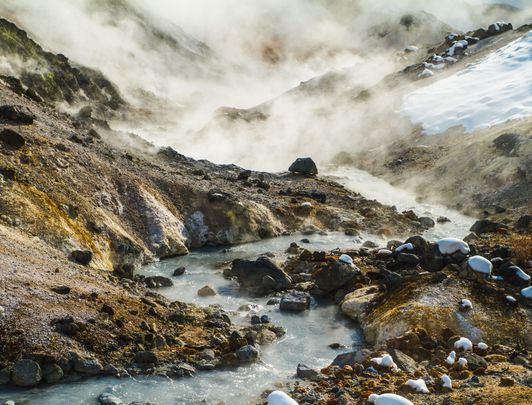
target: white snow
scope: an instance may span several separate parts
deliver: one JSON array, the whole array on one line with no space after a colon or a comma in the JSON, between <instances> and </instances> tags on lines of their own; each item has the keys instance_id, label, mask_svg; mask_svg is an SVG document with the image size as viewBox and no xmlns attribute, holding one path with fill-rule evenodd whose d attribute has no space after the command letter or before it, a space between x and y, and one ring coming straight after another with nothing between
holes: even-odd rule
<instances>
[{"instance_id":1,"label":"white snow","mask_svg":"<svg viewBox=\"0 0 532 405\"><path fill-rule=\"evenodd\" d=\"M507 295L506 298L507 301L513 303L517 302L517 301L513 296Z\"/></svg>"},{"instance_id":2,"label":"white snow","mask_svg":"<svg viewBox=\"0 0 532 405\"><path fill-rule=\"evenodd\" d=\"M415 91L404 97L401 112L415 123L421 123L426 134L437 134L457 125L463 125L466 131L470 132L482 128L493 126L509 120L518 119L532 115L532 30L519 39L501 48L479 61L459 72Z\"/></svg>"},{"instance_id":3,"label":"white snow","mask_svg":"<svg viewBox=\"0 0 532 405\"><path fill-rule=\"evenodd\" d=\"M529 281L531 277L520 268L519 267L515 274L518 277L525 281Z\"/></svg>"},{"instance_id":4,"label":"white snow","mask_svg":"<svg viewBox=\"0 0 532 405\"><path fill-rule=\"evenodd\" d=\"M441 378L442 382L442 386L443 388L452 389L452 381L450 377L448 375L444 374Z\"/></svg>"},{"instance_id":5,"label":"white snow","mask_svg":"<svg viewBox=\"0 0 532 405\"><path fill-rule=\"evenodd\" d=\"M394 250L398 253L399 253L403 251L404 250L414 250L414 247L412 243L407 243L399 246Z\"/></svg>"},{"instance_id":6,"label":"white snow","mask_svg":"<svg viewBox=\"0 0 532 405\"><path fill-rule=\"evenodd\" d=\"M455 253L460 252L466 254L470 253L470 249L468 244L462 240L455 238L444 238L437 242L438 249L442 255L451 255Z\"/></svg>"},{"instance_id":7,"label":"white snow","mask_svg":"<svg viewBox=\"0 0 532 405\"><path fill-rule=\"evenodd\" d=\"M523 288L521 291L521 295L526 298L528 299L532 299L532 286L526 288Z\"/></svg>"},{"instance_id":8,"label":"white snow","mask_svg":"<svg viewBox=\"0 0 532 405\"><path fill-rule=\"evenodd\" d=\"M394 370L398 369L397 365L394 363L393 358L388 354L386 354L381 357L372 358L370 361L378 366L386 368L390 368Z\"/></svg>"},{"instance_id":9,"label":"white snow","mask_svg":"<svg viewBox=\"0 0 532 405\"><path fill-rule=\"evenodd\" d=\"M313 205L309 202L303 202L301 205L301 207L306 208L311 208L312 206Z\"/></svg>"},{"instance_id":10,"label":"white snow","mask_svg":"<svg viewBox=\"0 0 532 405\"><path fill-rule=\"evenodd\" d=\"M466 368L468 363L466 358L461 357L458 359L458 363L462 368Z\"/></svg>"},{"instance_id":11,"label":"white snow","mask_svg":"<svg viewBox=\"0 0 532 405\"><path fill-rule=\"evenodd\" d=\"M429 69L425 68L422 72L418 74L419 79L420 78L424 78L433 76L435 74Z\"/></svg>"},{"instance_id":12,"label":"white snow","mask_svg":"<svg viewBox=\"0 0 532 405\"><path fill-rule=\"evenodd\" d=\"M353 260L350 256L346 254L342 254L339 258L339 262L340 261L347 264L353 265Z\"/></svg>"},{"instance_id":13,"label":"white snow","mask_svg":"<svg viewBox=\"0 0 532 405\"><path fill-rule=\"evenodd\" d=\"M268 402L268 405L298 405L298 403L285 393L281 391L273 391L273 392L269 394L267 398Z\"/></svg>"},{"instance_id":14,"label":"white snow","mask_svg":"<svg viewBox=\"0 0 532 405\"><path fill-rule=\"evenodd\" d=\"M470 350L472 350L473 346L472 342L468 338L462 337L454 343L454 348L459 350L461 349L465 351Z\"/></svg>"},{"instance_id":15,"label":"white snow","mask_svg":"<svg viewBox=\"0 0 532 405\"><path fill-rule=\"evenodd\" d=\"M460 303L461 308L464 309L472 309L473 306L472 305L471 301L468 299L462 299Z\"/></svg>"},{"instance_id":16,"label":"white snow","mask_svg":"<svg viewBox=\"0 0 532 405\"><path fill-rule=\"evenodd\" d=\"M504 278L502 276L498 276L492 275L491 278L493 281L504 281Z\"/></svg>"},{"instance_id":17,"label":"white snow","mask_svg":"<svg viewBox=\"0 0 532 405\"><path fill-rule=\"evenodd\" d=\"M456 41L447 51L447 55L451 57L454 56L455 53L457 48L464 48L464 49L468 47L468 42L465 40L459 40L461 41Z\"/></svg>"},{"instance_id":18,"label":"white snow","mask_svg":"<svg viewBox=\"0 0 532 405\"><path fill-rule=\"evenodd\" d=\"M424 380L423 379L419 379L415 380L409 379L406 384L417 392L422 393L429 393L429 391Z\"/></svg>"},{"instance_id":19,"label":"white snow","mask_svg":"<svg viewBox=\"0 0 532 405\"><path fill-rule=\"evenodd\" d=\"M467 263L468 265L473 271L490 275L493 267L493 264L487 259L481 256L476 255L478 256L473 256L468 259Z\"/></svg>"},{"instance_id":20,"label":"white snow","mask_svg":"<svg viewBox=\"0 0 532 405\"><path fill-rule=\"evenodd\" d=\"M411 401L397 394L386 393L381 395L376 394L372 394L368 397L368 401L377 405L415 405Z\"/></svg>"},{"instance_id":21,"label":"white snow","mask_svg":"<svg viewBox=\"0 0 532 405\"><path fill-rule=\"evenodd\" d=\"M455 363L456 357L456 352L452 350L446 359L446 363L451 366Z\"/></svg>"},{"instance_id":22,"label":"white snow","mask_svg":"<svg viewBox=\"0 0 532 405\"><path fill-rule=\"evenodd\" d=\"M477 347L482 350L486 350L488 349L488 345L486 343L482 342L481 342L479 343L478 343Z\"/></svg>"}]
</instances>

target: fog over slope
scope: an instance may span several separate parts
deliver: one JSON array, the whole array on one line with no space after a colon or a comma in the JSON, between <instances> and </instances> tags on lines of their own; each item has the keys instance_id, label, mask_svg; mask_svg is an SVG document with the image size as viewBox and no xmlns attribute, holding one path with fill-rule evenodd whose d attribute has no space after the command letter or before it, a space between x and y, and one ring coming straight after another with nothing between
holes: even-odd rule
<instances>
[{"instance_id":1,"label":"fog over slope","mask_svg":"<svg viewBox=\"0 0 532 405\"><path fill-rule=\"evenodd\" d=\"M406 60L398 53L407 45L423 46L438 42L445 31L471 29L511 14L515 25L525 21L528 11L518 14L510 7L486 10L487 0L403 0L390 2L386 0L259 0L255 1L165 0L50 0L42 3L29 0L3 0L0 11L28 31L30 35L51 51L64 54L74 61L100 70L118 86L124 97L134 107L126 121L114 122L113 126L137 133L158 145L170 145L183 153L217 162L235 163L259 169L282 170L297 155L309 154L322 161L331 158L341 151L353 151L370 140L374 142L390 134L390 128L379 122L379 109L386 109L391 101L385 95L375 104L356 109L347 104L337 104L338 96L351 88L355 92L372 86L388 74L404 66ZM273 99L305 81L321 77L309 83L310 91L297 92L270 106L269 115L236 120L229 126L214 119L232 111L219 111L220 107L250 108ZM524 7L526 2L506 1L507 5ZM0 64L0 70L14 68Z\"/></svg>"}]
</instances>

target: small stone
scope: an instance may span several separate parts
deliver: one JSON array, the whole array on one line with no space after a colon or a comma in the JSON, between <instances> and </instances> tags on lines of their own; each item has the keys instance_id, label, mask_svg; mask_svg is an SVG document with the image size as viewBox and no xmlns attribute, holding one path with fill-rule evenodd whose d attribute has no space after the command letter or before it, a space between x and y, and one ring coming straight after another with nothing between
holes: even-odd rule
<instances>
[{"instance_id":1,"label":"small stone","mask_svg":"<svg viewBox=\"0 0 532 405\"><path fill-rule=\"evenodd\" d=\"M254 346L250 345L246 345L237 350L236 354L240 362L245 363L253 362L257 360L259 358L260 354L258 350Z\"/></svg>"},{"instance_id":2,"label":"small stone","mask_svg":"<svg viewBox=\"0 0 532 405\"><path fill-rule=\"evenodd\" d=\"M6 128L0 131L0 142L4 143L14 149L20 149L25 146L26 142L24 138L17 132L8 128Z\"/></svg>"},{"instance_id":3,"label":"small stone","mask_svg":"<svg viewBox=\"0 0 532 405\"><path fill-rule=\"evenodd\" d=\"M60 286L56 287L52 287L51 290L52 291L58 294L65 295L70 293L71 289L70 287L66 286Z\"/></svg>"},{"instance_id":4,"label":"small stone","mask_svg":"<svg viewBox=\"0 0 532 405\"><path fill-rule=\"evenodd\" d=\"M93 257L93 253L91 251L87 250L74 250L76 251L72 251L70 255L70 259L75 262L82 265L87 265L91 262Z\"/></svg>"},{"instance_id":5,"label":"small stone","mask_svg":"<svg viewBox=\"0 0 532 405\"><path fill-rule=\"evenodd\" d=\"M197 293L198 296L203 297L213 296L217 295L216 291L211 286L207 285L198 290Z\"/></svg>"},{"instance_id":6,"label":"small stone","mask_svg":"<svg viewBox=\"0 0 532 405\"><path fill-rule=\"evenodd\" d=\"M257 315L253 315L251 318L251 324L253 325L260 324L261 322L261 320L259 316Z\"/></svg>"},{"instance_id":7,"label":"small stone","mask_svg":"<svg viewBox=\"0 0 532 405\"><path fill-rule=\"evenodd\" d=\"M186 271L186 268L184 267L180 267L176 269L175 269L173 273L174 278L175 277L183 275Z\"/></svg>"},{"instance_id":8,"label":"small stone","mask_svg":"<svg viewBox=\"0 0 532 405\"><path fill-rule=\"evenodd\" d=\"M140 351L136 353L135 354L135 362L141 365L157 364L158 360L157 356L154 352L150 351Z\"/></svg>"},{"instance_id":9,"label":"small stone","mask_svg":"<svg viewBox=\"0 0 532 405\"><path fill-rule=\"evenodd\" d=\"M316 165L314 161L309 157L305 158L299 158L290 165L288 171L295 173L306 175L314 176L318 174L318 170Z\"/></svg>"},{"instance_id":10,"label":"small stone","mask_svg":"<svg viewBox=\"0 0 532 405\"><path fill-rule=\"evenodd\" d=\"M279 307L281 311L290 311L299 312L304 311L310 308L310 296L308 293L297 291L293 291L293 292L283 295L281 299Z\"/></svg>"},{"instance_id":11,"label":"small stone","mask_svg":"<svg viewBox=\"0 0 532 405\"><path fill-rule=\"evenodd\" d=\"M297 371L296 374L298 378L310 380L316 380L320 377L320 373L316 370L313 369L305 365L300 363L297 367Z\"/></svg>"},{"instance_id":12,"label":"small stone","mask_svg":"<svg viewBox=\"0 0 532 405\"><path fill-rule=\"evenodd\" d=\"M271 322L271 321L268 315L262 315L260 318L261 323L267 324Z\"/></svg>"},{"instance_id":13,"label":"small stone","mask_svg":"<svg viewBox=\"0 0 532 405\"><path fill-rule=\"evenodd\" d=\"M100 405L124 405L123 401L117 397L109 393L103 393L98 397L98 401Z\"/></svg>"},{"instance_id":14,"label":"small stone","mask_svg":"<svg viewBox=\"0 0 532 405\"><path fill-rule=\"evenodd\" d=\"M512 378L504 376L502 378L501 376L500 384L498 385L505 387L510 387L515 385L515 381Z\"/></svg>"}]
</instances>

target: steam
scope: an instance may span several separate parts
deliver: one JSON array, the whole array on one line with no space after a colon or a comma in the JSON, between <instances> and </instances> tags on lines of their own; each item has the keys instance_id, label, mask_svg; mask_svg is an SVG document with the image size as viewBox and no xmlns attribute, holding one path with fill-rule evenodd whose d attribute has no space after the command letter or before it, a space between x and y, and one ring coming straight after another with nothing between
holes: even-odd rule
<instances>
[{"instance_id":1,"label":"steam","mask_svg":"<svg viewBox=\"0 0 532 405\"><path fill-rule=\"evenodd\" d=\"M0 10L9 13L42 45L53 52L66 54L73 61L100 70L116 84L133 107L128 120L112 123L114 128L133 132L158 145L169 145L183 153L221 163L235 163L255 169L282 170L297 156L309 155L320 161L332 160L339 152L352 153L390 141L399 134L414 131L408 122L395 120L392 127L389 112L393 111L396 100L392 94L377 95L371 103L352 103L353 98L405 64L399 51L415 37L397 23L403 14L424 12L427 27L417 45L427 45L440 37L442 29L468 30L493 21L494 15L486 17L479 12L484 0L399 0L258 0L252 1L230 0L219 1L205 0L50 0L43 2L28 0L3 0ZM384 39L378 39L383 27L394 32ZM250 110L246 111L220 110L221 106ZM524 8L524 1L505 1ZM300 89L285 93L307 81Z\"/></svg>"}]
</instances>

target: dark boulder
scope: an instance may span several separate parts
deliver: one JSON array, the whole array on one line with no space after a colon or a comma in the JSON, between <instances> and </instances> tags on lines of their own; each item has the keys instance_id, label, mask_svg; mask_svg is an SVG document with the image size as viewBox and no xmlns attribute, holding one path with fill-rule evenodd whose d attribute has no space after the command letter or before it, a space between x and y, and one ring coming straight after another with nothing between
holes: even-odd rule
<instances>
[{"instance_id":1,"label":"dark boulder","mask_svg":"<svg viewBox=\"0 0 532 405\"><path fill-rule=\"evenodd\" d=\"M318 174L318 170L316 165L314 161L309 157L305 158L299 158L291 164L288 170L293 173L298 173L300 174L314 176Z\"/></svg>"},{"instance_id":2,"label":"dark boulder","mask_svg":"<svg viewBox=\"0 0 532 405\"><path fill-rule=\"evenodd\" d=\"M303 379L311 380L315 380L319 379L320 375L318 371L311 368L305 365L300 363L299 365L298 363L296 374L298 378Z\"/></svg>"},{"instance_id":3,"label":"dark boulder","mask_svg":"<svg viewBox=\"0 0 532 405\"><path fill-rule=\"evenodd\" d=\"M518 230L525 231L529 230L532 223L532 215L527 214L522 216L516 221L515 228Z\"/></svg>"},{"instance_id":4,"label":"dark boulder","mask_svg":"<svg viewBox=\"0 0 532 405\"><path fill-rule=\"evenodd\" d=\"M18 360L14 365L12 373L12 379L15 385L22 387L31 387L37 385L41 381L42 377L42 372L41 368L37 362L33 360L27 359Z\"/></svg>"},{"instance_id":5,"label":"dark boulder","mask_svg":"<svg viewBox=\"0 0 532 405\"><path fill-rule=\"evenodd\" d=\"M310 308L310 295L307 293L299 291L294 291L289 293L282 296L279 307L281 311L288 311L299 312L304 311Z\"/></svg>"},{"instance_id":6,"label":"dark boulder","mask_svg":"<svg viewBox=\"0 0 532 405\"><path fill-rule=\"evenodd\" d=\"M137 364L142 365L146 365L157 364L158 360L157 356L154 352L150 351L140 351L136 353L135 352L135 357L134 359Z\"/></svg>"},{"instance_id":7,"label":"dark boulder","mask_svg":"<svg viewBox=\"0 0 532 405\"><path fill-rule=\"evenodd\" d=\"M149 276L144 279L144 281L147 287L150 288L173 287L173 283L172 280L166 277L162 276Z\"/></svg>"},{"instance_id":8,"label":"dark boulder","mask_svg":"<svg viewBox=\"0 0 532 405\"><path fill-rule=\"evenodd\" d=\"M23 106L15 105L2 105L0 108L0 120L5 120L13 124L28 125L32 124L34 120L34 116L29 109Z\"/></svg>"},{"instance_id":9,"label":"dark boulder","mask_svg":"<svg viewBox=\"0 0 532 405\"><path fill-rule=\"evenodd\" d=\"M502 22L498 22L493 24L489 25L488 30L488 35L491 36L498 35L511 30L513 29L513 27L511 23Z\"/></svg>"},{"instance_id":10,"label":"dark boulder","mask_svg":"<svg viewBox=\"0 0 532 405\"><path fill-rule=\"evenodd\" d=\"M254 346L250 345L246 345L237 350L236 353L238 360L242 363L248 363L253 362L259 359L260 355L260 352Z\"/></svg>"},{"instance_id":11,"label":"dark boulder","mask_svg":"<svg viewBox=\"0 0 532 405\"><path fill-rule=\"evenodd\" d=\"M500 229L504 229L507 227L500 223L492 221L488 219L483 219L475 222L469 231L476 233L474 234L480 235L486 233L495 233Z\"/></svg>"},{"instance_id":12,"label":"dark boulder","mask_svg":"<svg viewBox=\"0 0 532 405\"><path fill-rule=\"evenodd\" d=\"M506 133L508 134L503 134L494 139L493 143L496 149L504 155L509 157L516 156L518 152L521 143L522 137L520 134L510 133Z\"/></svg>"},{"instance_id":13,"label":"dark boulder","mask_svg":"<svg viewBox=\"0 0 532 405\"><path fill-rule=\"evenodd\" d=\"M328 263L326 267L320 269L313 274L313 281L320 290L327 292L332 292L344 286L355 278L360 271L356 266L343 263L339 261L333 261Z\"/></svg>"},{"instance_id":14,"label":"dark boulder","mask_svg":"<svg viewBox=\"0 0 532 405\"><path fill-rule=\"evenodd\" d=\"M499 276L503 277L504 280L510 284L519 287L523 287L528 286L530 280L530 276L526 273L519 267L515 265L511 262L507 262L497 267L494 273Z\"/></svg>"},{"instance_id":15,"label":"dark boulder","mask_svg":"<svg viewBox=\"0 0 532 405\"><path fill-rule=\"evenodd\" d=\"M93 253L91 251L87 250L74 250L76 251L72 251L70 255L70 259L75 262L82 265L87 265L91 262L93 257Z\"/></svg>"},{"instance_id":16,"label":"dark boulder","mask_svg":"<svg viewBox=\"0 0 532 405\"><path fill-rule=\"evenodd\" d=\"M173 273L174 278L175 277L183 275L186 271L186 268L184 267L180 267L176 269L175 269Z\"/></svg>"},{"instance_id":17,"label":"dark boulder","mask_svg":"<svg viewBox=\"0 0 532 405\"><path fill-rule=\"evenodd\" d=\"M0 131L0 142L1 142L15 149L19 149L25 146L26 142L24 138L17 132L8 128L6 128Z\"/></svg>"},{"instance_id":18,"label":"dark boulder","mask_svg":"<svg viewBox=\"0 0 532 405\"><path fill-rule=\"evenodd\" d=\"M291 278L276 264L268 257L263 256L254 261L240 259L234 260L230 269L226 270L225 275L231 277L236 277L241 286L256 294L262 295L274 290L284 290L290 287L292 282Z\"/></svg>"}]
</instances>

